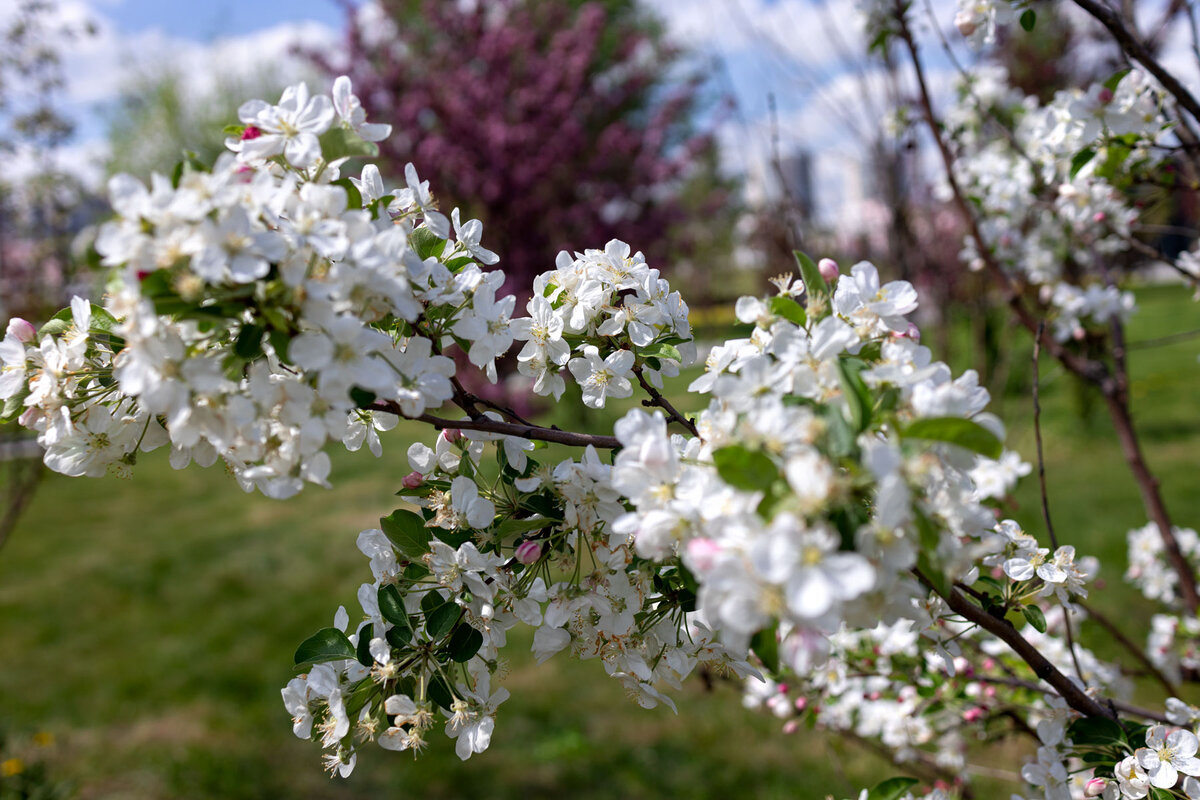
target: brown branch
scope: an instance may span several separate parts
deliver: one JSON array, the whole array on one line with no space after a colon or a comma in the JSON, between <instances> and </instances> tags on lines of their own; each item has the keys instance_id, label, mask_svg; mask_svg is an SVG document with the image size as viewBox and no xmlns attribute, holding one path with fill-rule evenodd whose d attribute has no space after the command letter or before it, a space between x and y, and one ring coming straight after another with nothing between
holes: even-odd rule
<instances>
[{"instance_id":1,"label":"brown branch","mask_svg":"<svg viewBox=\"0 0 1200 800\"><path fill-rule=\"evenodd\" d=\"M650 399L642 401L645 406L657 406L665 410L668 415L668 421L676 422L685 428L694 436L699 437L698 431L693 421L685 417L656 389L652 386L644 376L641 367L635 367L634 372L644 390L650 395Z\"/></svg>"},{"instance_id":2,"label":"brown branch","mask_svg":"<svg viewBox=\"0 0 1200 800\"><path fill-rule=\"evenodd\" d=\"M1022 326L1032 332L1039 343L1068 370L1099 388L1105 400L1127 462L1140 489L1147 512L1159 528L1169 560L1179 579L1181 596L1188 609L1195 615L1200 604L1194 572L1180 550L1155 478L1144 461L1130 414L1126 389L1127 377L1122 369L1114 376L1106 363L1072 351L1047 334L1023 303L1018 288L995 259L983 236L977 220L954 174L954 157L942 136L925 79L919 53L906 19L903 0L897 0L896 11L900 38L904 41L912 61L919 89L923 115L938 148L955 203L967 224L969 232L987 269L1004 290L1008 304ZM1123 31L1120 22L1109 9L1101 9ZM1096 5L1092 0L1074 0L1080 6ZM1195 116L1200 121L1200 106L1188 95L1196 110Z\"/></svg>"},{"instance_id":3,"label":"brown branch","mask_svg":"<svg viewBox=\"0 0 1200 800\"><path fill-rule=\"evenodd\" d=\"M1075 4L1085 11L1106 28L1129 57L1141 63L1194 119L1200 120L1200 105L1192 94L1168 71L1157 61L1149 50L1124 24L1120 18L1112 9L1095 0L1074 0Z\"/></svg>"},{"instance_id":4,"label":"brown branch","mask_svg":"<svg viewBox=\"0 0 1200 800\"><path fill-rule=\"evenodd\" d=\"M1037 676L1048 684L1073 708L1086 716L1111 718L1116 716L1089 695L1048 660L1005 619L991 614L969 600L961 592L952 588L945 594L939 591L928 578L918 570L913 570L916 577L929 589L943 598L952 611L983 629L1008 645L1033 671Z\"/></svg>"},{"instance_id":5,"label":"brown branch","mask_svg":"<svg viewBox=\"0 0 1200 800\"><path fill-rule=\"evenodd\" d=\"M440 430L447 429L474 430L580 447L592 446L602 449L618 449L622 446L615 436L586 434L533 425L504 422L485 417L475 419L453 420L435 416L425 413L418 416L410 416L403 413L398 404L393 401L376 401L365 408L369 410L382 411L415 420L427 423Z\"/></svg>"}]
</instances>

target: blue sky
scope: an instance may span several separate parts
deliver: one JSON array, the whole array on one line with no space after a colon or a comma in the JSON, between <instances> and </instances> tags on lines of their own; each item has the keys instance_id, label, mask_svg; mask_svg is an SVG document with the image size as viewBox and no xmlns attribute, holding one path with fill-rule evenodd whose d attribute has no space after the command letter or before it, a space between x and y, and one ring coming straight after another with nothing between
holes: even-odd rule
<instances>
[{"instance_id":1,"label":"blue sky","mask_svg":"<svg viewBox=\"0 0 1200 800\"><path fill-rule=\"evenodd\" d=\"M225 36L243 34L270 27L283 20L311 20L336 28L341 26L343 14L339 6L331 0L292 0L288 2L258 2L251 0L207 0L198 3L175 0L110 0L95 3L95 8L107 16L123 32L132 33L156 27L169 36L202 42Z\"/></svg>"}]
</instances>

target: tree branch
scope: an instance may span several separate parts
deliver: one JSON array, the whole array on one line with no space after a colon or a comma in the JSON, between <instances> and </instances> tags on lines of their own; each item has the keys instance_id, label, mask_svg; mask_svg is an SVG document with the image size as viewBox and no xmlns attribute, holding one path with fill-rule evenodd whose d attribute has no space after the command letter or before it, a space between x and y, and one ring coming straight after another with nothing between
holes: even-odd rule
<instances>
[{"instance_id":1,"label":"tree branch","mask_svg":"<svg viewBox=\"0 0 1200 800\"><path fill-rule=\"evenodd\" d=\"M665 410L668 415L668 421L676 422L685 428L694 436L699 437L698 431L693 421L685 417L656 389L652 386L644 376L641 367L636 367L634 371L642 387L650 396L651 400L644 400L643 404L649 406L657 406Z\"/></svg>"},{"instance_id":2,"label":"tree branch","mask_svg":"<svg viewBox=\"0 0 1200 800\"><path fill-rule=\"evenodd\" d=\"M1095 0L1074 0L1075 4L1085 11L1107 29L1128 56L1141 63L1194 119L1200 121L1200 105L1195 98L1180 82L1155 59L1153 55L1124 24L1120 18L1112 9Z\"/></svg>"},{"instance_id":3,"label":"tree branch","mask_svg":"<svg viewBox=\"0 0 1200 800\"><path fill-rule=\"evenodd\" d=\"M921 583L944 599L952 611L980 627L1005 643L1030 667L1037 676L1048 684L1073 708L1086 716L1114 718L1114 714L1102 704L1088 694L1049 661L1006 620L992 615L970 601L958 590L952 588L944 595L918 570L913 571Z\"/></svg>"},{"instance_id":4,"label":"tree branch","mask_svg":"<svg viewBox=\"0 0 1200 800\"><path fill-rule=\"evenodd\" d=\"M410 416L403 413L398 404L393 401L378 401L366 407L369 410L381 411L427 423L440 430L447 429L474 430L580 447L592 446L602 449L618 449L622 446L615 436L585 434L534 425L504 422L485 417L475 419L453 420L425 413L418 416Z\"/></svg>"}]
</instances>

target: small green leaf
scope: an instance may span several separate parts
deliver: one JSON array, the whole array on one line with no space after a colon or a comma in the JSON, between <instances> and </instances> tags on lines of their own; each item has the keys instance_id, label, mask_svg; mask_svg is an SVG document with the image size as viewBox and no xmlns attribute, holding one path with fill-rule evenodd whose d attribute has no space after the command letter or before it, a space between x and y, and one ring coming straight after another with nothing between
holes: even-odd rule
<instances>
[{"instance_id":1,"label":"small green leaf","mask_svg":"<svg viewBox=\"0 0 1200 800\"><path fill-rule=\"evenodd\" d=\"M555 521L539 517L534 519L521 519L509 518L503 520L493 528L494 534L500 539L514 534L540 530L555 524Z\"/></svg>"},{"instance_id":2,"label":"small green leaf","mask_svg":"<svg viewBox=\"0 0 1200 800\"><path fill-rule=\"evenodd\" d=\"M354 386L348 391L357 408L367 408L376 401L377 395L373 392Z\"/></svg>"},{"instance_id":3,"label":"small green leaf","mask_svg":"<svg viewBox=\"0 0 1200 800\"><path fill-rule=\"evenodd\" d=\"M770 298L768 305L772 314L783 318L799 326L804 326L806 322L806 314L804 310L795 300L790 297L781 295Z\"/></svg>"},{"instance_id":4,"label":"small green leaf","mask_svg":"<svg viewBox=\"0 0 1200 800\"><path fill-rule=\"evenodd\" d=\"M839 359L838 364L843 393L849 414L849 421L857 434L862 431L869 425L872 405L871 395L860 375L861 369L865 366L862 361L847 359Z\"/></svg>"},{"instance_id":5,"label":"small green leaf","mask_svg":"<svg viewBox=\"0 0 1200 800\"><path fill-rule=\"evenodd\" d=\"M1082 717L1070 723L1067 734L1075 746L1125 746L1126 742L1125 732L1117 722L1104 717Z\"/></svg>"},{"instance_id":6,"label":"small green leaf","mask_svg":"<svg viewBox=\"0 0 1200 800\"><path fill-rule=\"evenodd\" d=\"M794 254L799 267L804 285L810 296L829 293L829 286L821 274L818 266L808 255L797 250Z\"/></svg>"},{"instance_id":7,"label":"small green leaf","mask_svg":"<svg viewBox=\"0 0 1200 800\"><path fill-rule=\"evenodd\" d=\"M263 355L262 341L264 330L263 326L253 325L246 325L240 332L234 344L234 353L239 357L248 361L256 359Z\"/></svg>"},{"instance_id":8,"label":"small green leaf","mask_svg":"<svg viewBox=\"0 0 1200 800\"><path fill-rule=\"evenodd\" d=\"M1081 169L1085 166L1095 157L1096 153L1094 149L1089 147L1078 152L1072 159L1070 169L1070 177L1073 179Z\"/></svg>"},{"instance_id":9,"label":"small green leaf","mask_svg":"<svg viewBox=\"0 0 1200 800\"><path fill-rule=\"evenodd\" d=\"M442 606L446 601L444 597L437 591L429 591L423 597L420 605L423 612L427 615L436 609Z\"/></svg>"},{"instance_id":10,"label":"small green leaf","mask_svg":"<svg viewBox=\"0 0 1200 800\"><path fill-rule=\"evenodd\" d=\"M682 362L682 356L677 348L672 345L661 342L656 342L639 349L638 351L642 356L647 358L670 359L678 362Z\"/></svg>"},{"instance_id":11,"label":"small green leaf","mask_svg":"<svg viewBox=\"0 0 1200 800\"><path fill-rule=\"evenodd\" d=\"M924 439L950 443L992 459L998 459L1003 451L1003 444L992 432L972 420L958 417L921 418L908 425L902 432L903 439Z\"/></svg>"},{"instance_id":12,"label":"small green leaf","mask_svg":"<svg viewBox=\"0 0 1200 800\"><path fill-rule=\"evenodd\" d=\"M294 664L315 663L345 659L355 659L357 655L347 636L341 631L331 627L322 629L303 642L294 653Z\"/></svg>"},{"instance_id":13,"label":"small green leaf","mask_svg":"<svg viewBox=\"0 0 1200 800\"><path fill-rule=\"evenodd\" d=\"M893 777L878 784L867 793L867 800L898 800L908 793L909 789L919 783L917 779L909 777Z\"/></svg>"},{"instance_id":14,"label":"small green leaf","mask_svg":"<svg viewBox=\"0 0 1200 800\"><path fill-rule=\"evenodd\" d=\"M351 130L340 126L336 126L331 128L319 137L323 159L328 162L347 157L378 157L379 153L378 147L374 144L364 140Z\"/></svg>"},{"instance_id":15,"label":"small green leaf","mask_svg":"<svg viewBox=\"0 0 1200 800\"><path fill-rule=\"evenodd\" d=\"M239 137L240 138L245 131L245 125L231 124L225 126L222 130L223 134L227 136Z\"/></svg>"},{"instance_id":16,"label":"small green leaf","mask_svg":"<svg viewBox=\"0 0 1200 800\"><path fill-rule=\"evenodd\" d=\"M451 601L443 604L429 613L426 617L426 632L431 640L437 640L446 636L454 627L461 615L462 609L455 603Z\"/></svg>"},{"instance_id":17,"label":"small green leaf","mask_svg":"<svg viewBox=\"0 0 1200 800\"><path fill-rule=\"evenodd\" d=\"M1027 9L1020 16L1019 21L1022 28L1027 32L1031 32L1034 28L1036 24L1036 12L1032 9Z\"/></svg>"},{"instance_id":18,"label":"small green leaf","mask_svg":"<svg viewBox=\"0 0 1200 800\"><path fill-rule=\"evenodd\" d=\"M747 491L767 491L778 477L778 469L773 461L761 451L750 450L740 445L734 445L717 449L713 455L714 463L722 480L733 487Z\"/></svg>"},{"instance_id":19,"label":"small green leaf","mask_svg":"<svg viewBox=\"0 0 1200 800\"><path fill-rule=\"evenodd\" d=\"M27 381L23 381L17 392L5 400L2 413L0 411L0 421L8 422L20 416L24 410L24 400L32 392Z\"/></svg>"},{"instance_id":20,"label":"small green leaf","mask_svg":"<svg viewBox=\"0 0 1200 800\"><path fill-rule=\"evenodd\" d=\"M374 663L374 659L369 650L371 637L367 633L367 628L364 628L360 634L356 650L357 654L357 659L362 666L371 667Z\"/></svg>"},{"instance_id":21,"label":"small green leaf","mask_svg":"<svg viewBox=\"0 0 1200 800\"><path fill-rule=\"evenodd\" d=\"M446 240L440 238L427 227L422 227L414 230L410 236L410 242L413 248L422 259L433 257L440 257L446 246Z\"/></svg>"},{"instance_id":22,"label":"small green leaf","mask_svg":"<svg viewBox=\"0 0 1200 800\"><path fill-rule=\"evenodd\" d=\"M759 658L770 673L779 673L779 661L777 633L775 627L769 627L756 632L751 640L750 648Z\"/></svg>"},{"instance_id":23,"label":"small green leaf","mask_svg":"<svg viewBox=\"0 0 1200 800\"><path fill-rule=\"evenodd\" d=\"M440 674L434 674L431 678L428 685L427 690L429 698L440 707L449 710L453 703L454 697L448 685Z\"/></svg>"},{"instance_id":24,"label":"small green leaf","mask_svg":"<svg viewBox=\"0 0 1200 800\"><path fill-rule=\"evenodd\" d=\"M420 516L405 509L397 509L388 516L380 519L381 529L396 548L408 559L414 561L419 560L428 552L431 539L431 533Z\"/></svg>"},{"instance_id":25,"label":"small green leaf","mask_svg":"<svg viewBox=\"0 0 1200 800\"><path fill-rule=\"evenodd\" d=\"M64 334L71 325L70 321L61 319L56 317L47 321L39 330L36 337L39 341L47 336L56 338Z\"/></svg>"},{"instance_id":26,"label":"small green leaf","mask_svg":"<svg viewBox=\"0 0 1200 800\"><path fill-rule=\"evenodd\" d=\"M398 649L404 649L411 641L413 633L411 627L398 625L389 629L385 635L386 640L394 647Z\"/></svg>"},{"instance_id":27,"label":"small green leaf","mask_svg":"<svg viewBox=\"0 0 1200 800\"><path fill-rule=\"evenodd\" d=\"M409 623L407 611L402 597L394 584L387 584L378 588L377 599L380 612L384 619L395 625L408 627Z\"/></svg>"},{"instance_id":28,"label":"small green leaf","mask_svg":"<svg viewBox=\"0 0 1200 800\"><path fill-rule=\"evenodd\" d=\"M1039 606L1032 604L1022 606L1022 613L1029 624L1040 633L1046 633L1047 627L1047 623L1044 614Z\"/></svg>"},{"instance_id":29,"label":"small green leaf","mask_svg":"<svg viewBox=\"0 0 1200 800\"><path fill-rule=\"evenodd\" d=\"M483 641L482 635L479 631L467 624L461 624L455 630L448 644L448 652L452 661L459 663L463 663L471 659L481 648Z\"/></svg>"},{"instance_id":30,"label":"small green leaf","mask_svg":"<svg viewBox=\"0 0 1200 800\"><path fill-rule=\"evenodd\" d=\"M1124 68L1117 71L1104 82L1103 86L1111 91L1115 92L1121 81L1132 71L1131 68Z\"/></svg>"},{"instance_id":31,"label":"small green leaf","mask_svg":"<svg viewBox=\"0 0 1200 800\"><path fill-rule=\"evenodd\" d=\"M332 185L340 186L347 192L347 210L357 210L363 208L363 202L361 194L359 190L349 178L343 178L332 182Z\"/></svg>"}]
</instances>

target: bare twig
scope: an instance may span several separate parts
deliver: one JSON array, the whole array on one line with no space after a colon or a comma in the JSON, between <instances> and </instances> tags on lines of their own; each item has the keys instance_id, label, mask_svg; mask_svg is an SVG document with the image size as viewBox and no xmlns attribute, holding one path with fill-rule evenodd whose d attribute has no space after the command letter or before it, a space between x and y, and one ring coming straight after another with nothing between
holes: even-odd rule
<instances>
[{"instance_id":1,"label":"bare twig","mask_svg":"<svg viewBox=\"0 0 1200 800\"><path fill-rule=\"evenodd\" d=\"M668 421L676 422L685 428L694 436L700 436L693 421L684 416L656 389L646 379L641 368L637 367L634 371L642 387L650 396L650 400L644 400L643 404L649 406L657 406L667 411Z\"/></svg>"}]
</instances>

